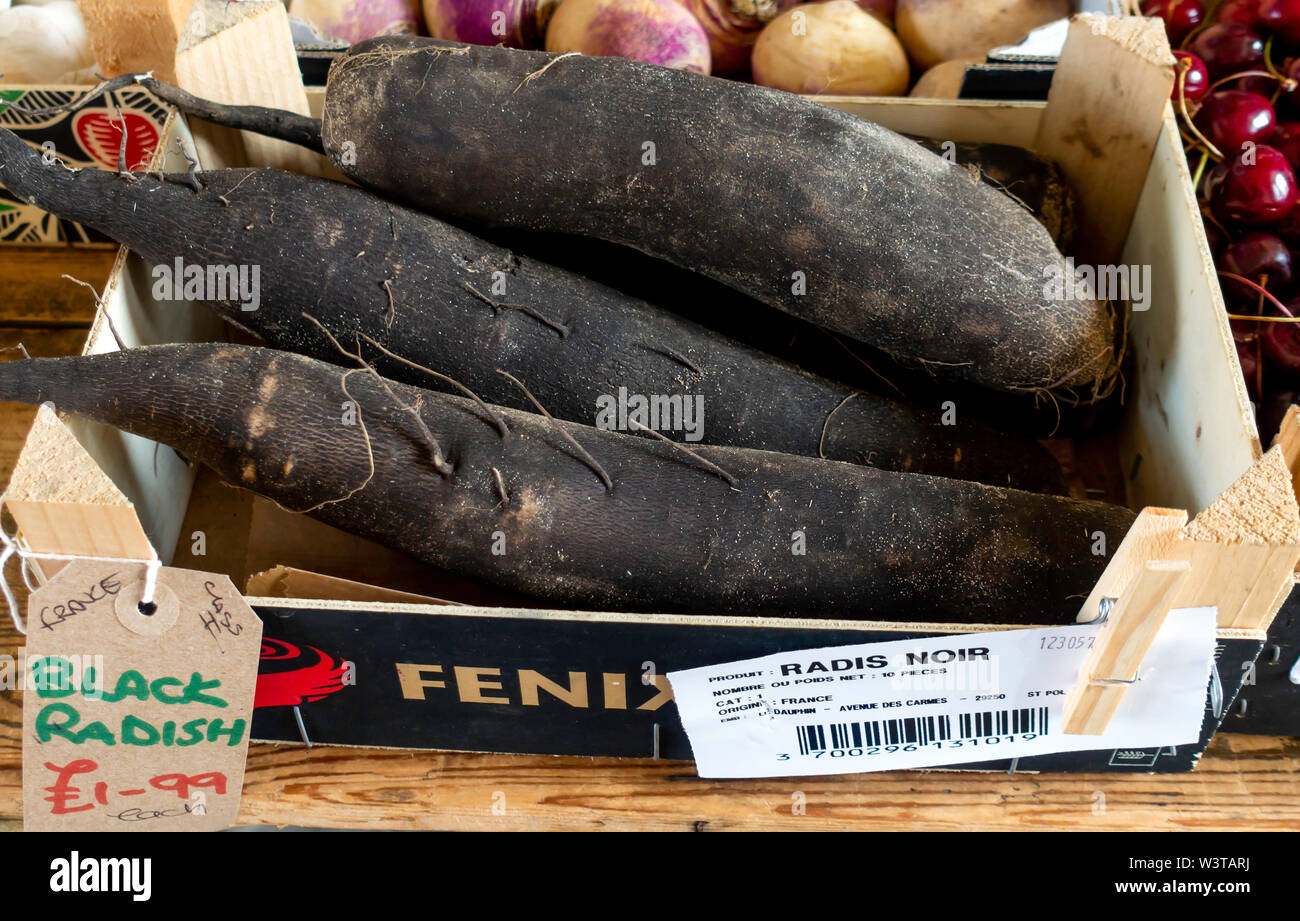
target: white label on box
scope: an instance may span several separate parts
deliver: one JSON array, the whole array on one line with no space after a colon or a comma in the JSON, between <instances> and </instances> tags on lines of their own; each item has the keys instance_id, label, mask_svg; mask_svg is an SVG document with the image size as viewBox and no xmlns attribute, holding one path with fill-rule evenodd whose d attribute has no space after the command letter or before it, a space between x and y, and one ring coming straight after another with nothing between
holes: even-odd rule
<instances>
[{"instance_id":1,"label":"white label on box","mask_svg":"<svg viewBox=\"0 0 1300 921\"><path fill-rule=\"evenodd\" d=\"M1174 746L1199 741L1215 647L1216 611L1211 607L1172 610L1143 663L1137 683L1129 687L1106 731L1098 736L1065 735L1062 730L1062 705L1101 626L1085 625L954 635L784 653L668 674L701 777L727 778L835 774L942 766L1071 751Z\"/></svg>"}]
</instances>

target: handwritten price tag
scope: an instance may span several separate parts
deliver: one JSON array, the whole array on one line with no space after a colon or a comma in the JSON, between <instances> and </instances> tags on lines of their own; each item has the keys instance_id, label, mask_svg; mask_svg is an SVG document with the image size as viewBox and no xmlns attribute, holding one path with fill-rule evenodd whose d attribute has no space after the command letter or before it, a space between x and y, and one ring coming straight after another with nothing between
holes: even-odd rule
<instances>
[{"instance_id":1,"label":"handwritten price tag","mask_svg":"<svg viewBox=\"0 0 1300 921\"><path fill-rule=\"evenodd\" d=\"M23 716L24 821L26 830L217 830L235 823L242 786L263 625L225 576L168 568L160 569L152 605L141 605L146 566L83 560L71 563L29 599Z\"/></svg>"}]
</instances>

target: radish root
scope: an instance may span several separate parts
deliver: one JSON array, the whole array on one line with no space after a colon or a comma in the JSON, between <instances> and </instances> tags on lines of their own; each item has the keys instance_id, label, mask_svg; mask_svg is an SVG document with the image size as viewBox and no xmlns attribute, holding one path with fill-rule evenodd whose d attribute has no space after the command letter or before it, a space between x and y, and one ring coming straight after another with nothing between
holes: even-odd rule
<instances>
[{"instance_id":1,"label":"radish root","mask_svg":"<svg viewBox=\"0 0 1300 921\"><path fill-rule=\"evenodd\" d=\"M824 447L825 436L832 418L836 412L854 398L862 394L864 391L854 391L848 395L833 408L824 421L818 447L818 456L825 459Z\"/></svg>"},{"instance_id":2,"label":"radish root","mask_svg":"<svg viewBox=\"0 0 1300 921\"><path fill-rule=\"evenodd\" d=\"M347 351L332 333L318 320L304 311L302 317L317 326L339 352L357 362L359 371L363 371L373 378L386 393L392 402L402 411L411 416L430 450L433 467L441 476L450 476L455 470L446 461L439 443L415 408L404 402L399 398L388 383L360 354L359 349L355 353Z\"/></svg>"},{"instance_id":3,"label":"radish root","mask_svg":"<svg viewBox=\"0 0 1300 921\"><path fill-rule=\"evenodd\" d=\"M478 298L486 303L498 312L505 309L511 309L519 311L554 330L559 334L560 338L567 338L571 330L566 325L550 319L539 312L525 305L510 304L497 302L485 295L467 282L463 282L464 287Z\"/></svg>"},{"instance_id":4,"label":"radish root","mask_svg":"<svg viewBox=\"0 0 1300 921\"><path fill-rule=\"evenodd\" d=\"M703 373L699 366L679 352L671 348L664 346L647 345L646 348L650 351L664 355L677 361L696 374L701 374Z\"/></svg>"},{"instance_id":5,"label":"radish root","mask_svg":"<svg viewBox=\"0 0 1300 921\"><path fill-rule=\"evenodd\" d=\"M104 318L119 350L125 351L127 347L119 334L100 294L93 285L65 273L60 277L90 290L95 300L98 311Z\"/></svg>"},{"instance_id":6,"label":"radish root","mask_svg":"<svg viewBox=\"0 0 1300 921\"><path fill-rule=\"evenodd\" d=\"M502 369L497 369L497 373L502 375L517 386L537 409L552 425L555 431L561 435L580 455L584 461L599 477L606 487L607 492L613 490L613 481L599 463L565 430L533 395L524 384L512 375Z\"/></svg>"},{"instance_id":7,"label":"radish root","mask_svg":"<svg viewBox=\"0 0 1300 921\"><path fill-rule=\"evenodd\" d=\"M509 505L510 497L503 480L501 473L496 467L492 467L491 472L493 476L495 485L501 498L501 505Z\"/></svg>"},{"instance_id":8,"label":"radish root","mask_svg":"<svg viewBox=\"0 0 1300 921\"><path fill-rule=\"evenodd\" d=\"M516 87L512 94L516 93L527 83L539 77L558 62L566 58L580 54L580 52L566 52L555 57L542 67L526 75L523 79Z\"/></svg>"},{"instance_id":9,"label":"radish root","mask_svg":"<svg viewBox=\"0 0 1300 921\"><path fill-rule=\"evenodd\" d=\"M193 95L176 86L156 80L151 72L122 75L102 82L79 99L62 105L37 108L13 107L18 111L31 115L44 115L78 111L100 96L136 85L143 87L159 99L185 113L209 122L264 135L306 147L323 155L324 149L321 137L321 120L278 109L255 106L241 106L220 104Z\"/></svg>"},{"instance_id":10,"label":"radish root","mask_svg":"<svg viewBox=\"0 0 1300 921\"><path fill-rule=\"evenodd\" d=\"M668 438L661 433L641 424L635 420L629 418L628 423L637 429L644 432L681 451L713 473L721 478L733 489L737 489L737 480L724 470L683 445Z\"/></svg>"},{"instance_id":11,"label":"radish root","mask_svg":"<svg viewBox=\"0 0 1300 921\"><path fill-rule=\"evenodd\" d=\"M455 387L475 402L498 430L503 440L510 433L504 417L493 411L473 390L451 377L409 360L393 352L368 335L360 332L361 338L393 360L412 368Z\"/></svg>"},{"instance_id":12,"label":"radish root","mask_svg":"<svg viewBox=\"0 0 1300 921\"><path fill-rule=\"evenodd\" d=\"M361 370L359 368L345 371L340 381L340 388L347 399L358 408L357 418L361 427L368 458L369 472L363 482L341 497L324 501L314 506L301 510L289 509L272 499L278 508L295 514L310 514L328 506L349 500L365 488L374 478L376 467L372 441L364 420L364 414L360 408L360 404L347 388L347 381L349 376Z\"/></svg>"}]
</instances>

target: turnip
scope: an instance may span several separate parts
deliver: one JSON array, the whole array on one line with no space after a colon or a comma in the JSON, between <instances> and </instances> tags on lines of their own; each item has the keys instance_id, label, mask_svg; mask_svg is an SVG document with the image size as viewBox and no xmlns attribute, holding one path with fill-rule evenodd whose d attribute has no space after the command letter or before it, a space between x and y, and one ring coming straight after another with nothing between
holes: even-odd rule
<instances>
[{"instance_id":1,"label":"turnip","mask_svg":"<svg viewBox=\"0 0 1300 921\"><path fill-rule=\"evenodd\" d=\"M484 45L502 45L521 48L539 48L543 45L548 23L560 0L423 0L424 17L429 34L438 38Z\"/></svg>"},{"instance_id":2,"label":"turnip","mask_svg":"<svg viewBox=\"0 0 1300 921\"><path fill-rule=\"evenodd\" d=\"M943 62L928 69L920 76L910 91L909 96L919 98L930 98L959 99L967 69L974 63L980 63L980 59L972 58L962 58Z\"/></svg>"},{"instance_id":3,"label":"turnip","mask_svg":"<svg viewBox=\"0 0 1300 921\"><path fill-rule=\"evenodd\" d=\"M712 73L730 75L742 73L749 68L753 46L764 27L782 11L800 3L804 0L682 0L708 34L712 60Z\"/></svg>"},{"instance_id":4,"label":"turnip","mask_svg":"<svg viewBox=\"0 0 1300 921\"><path fill-rule=\"evenodd\" d=\"M628 59L703 74L711 73L711 59L708 38L702 26L688 10L675 0L564 0L551 18L546 34L546 51Z\"/></svg>"},{"instance_id":5,"label":"turnip","mask_svg":"<svg viewBox=\"0 0 1300 921\"><path fill-rule=\"evenodd\" d=\"M289 13L310 23L326 35L352 44L378 35L407 33L413 34L421 31L420 0L290 0Z\"/></svg>"},{"instance_id":6,"label":"turnip","mask_svg":"<svg viewBox=\"0 0 1300 921\"><path fill-rule=\"evenodd\" d=\"M910 79L906 53L893 32L876 17L866 12L851 0L830 0L826 2L807 3L786 11L766 26L755 44L751 63L754 83L797 93L884 96L903 95Z\"/></svg>"},{"instance_id":7,"label":"turnip","mask_svg":"<svg viewBox=\"0 0 1300 921\"><path fill-rule=\"evenodd\" d=\"M1016 44L1035 28L1068 16L1071 10L1070 0L898 0L895 16L897 33L914 65L919 69L926 69L953 58L982 57L994 47Z\"/></svg>"},{"instance_id":8,"label":"turnip","mask_svg":"<svg viewBox=\"0 0 1300 921\"><path fill-rule=\"evenodd\" d=\"M40 6L29 5L0 9L0 80L7 83L51 84L80 82L88 76L95 63L85 25L76 3L71 0L58 0Z\"/></svg>"}]
</instances>

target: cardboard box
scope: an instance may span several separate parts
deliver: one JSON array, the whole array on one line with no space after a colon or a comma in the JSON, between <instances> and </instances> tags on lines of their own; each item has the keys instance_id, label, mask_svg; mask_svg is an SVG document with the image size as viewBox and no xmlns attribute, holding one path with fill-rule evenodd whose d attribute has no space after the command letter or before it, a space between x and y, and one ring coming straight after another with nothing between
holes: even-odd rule
<instances>
[{"instance_id":1,"label":"cardboard box","mask_svg":"<svg viewBox=\"0 0 1300 921\"><path fill-rule=\"evenodd\" d=\"M248 600L264 620L264 686L253 735L266 740L302 741L298 718L313 743L547 754L682 757L690 755L662 676L673 670L793 649L1043 624L1030 597L1000 625L782 620L535 610L219 484L153 443L72 418L63 425L46 413L35 427L18 467L41 465L44 494L11 495L10 505L28 547L43 552L128 556L147 540L175 565L226 572L238 583L276 565L289 568L253 581L257 592L290 586L298 598L253 594ZM1128 338L1136 360L1111 465L1128 505L1203 511L1260 457L1260 447L1167 95L1172 63L1161 32L1155 42L1142 20L1076 20L1048 103L822 98L823 102L903 132L954 141L993 141L1030 147L1058 161L1081 196L1081 252L1098 261L1152 266L1151 307L1133 315ZM1218 660L1200 742L1173 750L1099 751L1022 760L1016 770L1177 771L1193 767L1261 648L1265 628L1289 591L1297 547L1246 547L1250 565L1269 575L1239 584L1223 577L1244 548L1219 544L1185 549L1202 579L1193 597L1220 603ZM154 302L146 265L131 255L121 261L105 291L105 308L128 344L216 339L229 334L197 304ZM1089 602L1119 593L1130 573L1114 562ZM102 315L91 330L87 353L116 348ZM389 589L458 603L385 601ZM76 501L59 501L61 480L82 483ZM1142 537L1131 533L1115 558L1136 554ZM189 147L188 129L179 119L169 129ZM169 139L170 168L185 169Z\"/></svg>"}]
</instances>

